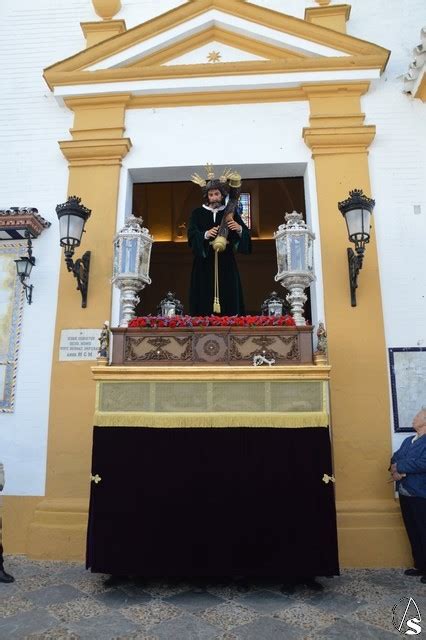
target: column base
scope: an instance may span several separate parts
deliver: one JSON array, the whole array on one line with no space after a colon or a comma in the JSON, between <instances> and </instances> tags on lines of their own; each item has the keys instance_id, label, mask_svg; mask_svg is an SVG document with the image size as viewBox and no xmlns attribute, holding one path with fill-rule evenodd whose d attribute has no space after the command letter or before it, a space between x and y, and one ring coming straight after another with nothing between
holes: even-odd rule
<instances>
[{"instance_id":1,"label":"column base","mask_svg":"<svg viewBox=\"0 0 426 640\"><path fill-rule=\"evenodd\" d=\"M27 549L26 553L30 558L55 560L84 561L86 548L86 540L88 509L88 503L86 499L45 499L37 505L33 519L28 530Z\"/></svg>"},{"instance_id":2,"label":"column base","mask_svg":"<svg viewBox=\"0 0 426 640\"><path fill-rule=\"evenodd\" d=\"M410 547L397 500L366 500L362 501L337 501L337 522L339 546L339 558L341 568L385 568L411 566L412 560Z\"/></svg>"}]
</instances>

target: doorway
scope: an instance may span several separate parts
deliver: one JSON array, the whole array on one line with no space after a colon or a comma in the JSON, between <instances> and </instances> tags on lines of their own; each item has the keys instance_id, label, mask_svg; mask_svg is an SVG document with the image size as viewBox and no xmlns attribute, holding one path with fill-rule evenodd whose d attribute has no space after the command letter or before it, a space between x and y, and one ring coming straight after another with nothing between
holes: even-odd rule
<instances>
[{"instance_id":1,"label":"doorway","mask_svg":"<svg viewBox=\"0 0 426 640\"><path fill-rule=\"evenodd\" d=\"M173 291L184 307L184 313L189 313L189 286L192 263L192 254L187 242L186 232L191 212L201 204L201 189L190 181L172 182L155 182L133 183L133 214L143 218L143 223L154 237L151 257L150 276L153 283L140 292L141 301L136 309L136 315L156 315L159 303L168 291ZM285 177L277 178L245 179L242 186L246 208L248 203L253 249L251 255L236 255L244 294L247 315L260 315L262 302L275 290L284 298L286 291L273 279L277 271L275 244L273 234L284 221L284 213L296 210L305 216L304 177ZM305 317L310 321L311 317L309 299L305 311Z\"/></svg>"}]
</instances>

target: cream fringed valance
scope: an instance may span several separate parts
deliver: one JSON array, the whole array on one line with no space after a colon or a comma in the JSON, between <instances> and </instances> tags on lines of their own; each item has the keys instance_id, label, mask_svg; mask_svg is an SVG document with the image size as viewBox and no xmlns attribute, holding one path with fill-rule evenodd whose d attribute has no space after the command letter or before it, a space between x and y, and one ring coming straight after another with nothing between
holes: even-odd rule
<instances>
[{"instance_id":1,"label":"cream fringed valance","mask_svg":"<svg viewBox=\"0 0 426 640\"><path fill-rule=\"evenodd\" d=\"M94 425L105 427L121 427L182 428L224 428L228 427L279 428L293 428L328 427L328 414L320 412L294 413L214 413L210 414L186 413L171 413L109 412L96 412L94 418Z\"/></svg>"}]
</instances>

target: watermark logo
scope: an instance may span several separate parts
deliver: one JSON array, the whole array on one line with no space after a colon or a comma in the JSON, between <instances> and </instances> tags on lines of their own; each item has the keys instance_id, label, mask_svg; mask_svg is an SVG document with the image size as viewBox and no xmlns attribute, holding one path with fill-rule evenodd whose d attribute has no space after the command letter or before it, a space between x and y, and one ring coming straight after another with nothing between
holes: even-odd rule
<instances>
[{"instance_id":1,"label":"watermark logo","mask_svg":"<svg viewBox=\"0 0 426 640\"><path fill-rule=\"evenodd\" d=\"M403 635L417 635L421 633L422 629L420 624L422 619L421 616L420 611L414 599L410 596L401 599L392 609L392 618L393 624L397 631Z\"/></svg>"}]
</instances>

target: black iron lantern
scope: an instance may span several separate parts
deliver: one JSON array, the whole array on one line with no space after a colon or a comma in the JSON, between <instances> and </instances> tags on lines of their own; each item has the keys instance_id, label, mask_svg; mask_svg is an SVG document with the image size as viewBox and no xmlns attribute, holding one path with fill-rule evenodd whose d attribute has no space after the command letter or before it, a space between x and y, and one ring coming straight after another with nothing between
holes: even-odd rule
<instances>
[{"instance_id":1,"label":"black iron lantern","mask_svg":"<svg viewBox=\"0 0 426 640\"><path fill-rule=\"evenodd\" d=\"M346 222L349 240L354 243L356 256L352 248L347 248L349 275L351 298L351 306L356 306L356 289L358 286L358 274L362 267L365 250L365 245L370 241L370 222L372 213L375 205L375 201L364 194L362 190L355 189L349 192L349 198L343 201L338 203L338 207L344 217Z\"/></svg>"},{"instance_id":2,"label":"black iron lantern","mask_svg":"<svg viewBox=\"0 0 426 640\"><path fill-rule=\"evenodd\" d=\"M35 258L31 254L31 249L29 244L29 256L22 256L14 261L16 265L17 274L25 291L26 299L29 305L32 303L32 297L33 285L27 285L26 281L30 276L32 268L35 264Z\"/></svg>"},{"instance_id":3,"label":"black iron lantern","mask_svg":"<svg viewBox=\"0 0 426 640\"><path fill-rule=\"evenodd\" d=\"M21 280L25 279L30 277L31 271L35 263L35 258L21 257L15 260L17 270L17 274Z\"/></svg>"},{"instance_id":4,"label":"black iron lantern","mask_svg":"<svg viewBox=\"0 0 426 640\"><path fill-rule=\"evenodd\" d=\"M91 214L91 210L81 204L81 199L76 196L70 196L65 203L57 205L56 210L59 222L60 232L60 244L64 249L65 260L68 271L72 272L77 281L77 289L81 292L83 309L87 306L87 298L89 274L90 262L90 251L85 252L81 259L73 260L74 251L80 244L85 224Z\"/></svg>"}]
</instances>

